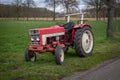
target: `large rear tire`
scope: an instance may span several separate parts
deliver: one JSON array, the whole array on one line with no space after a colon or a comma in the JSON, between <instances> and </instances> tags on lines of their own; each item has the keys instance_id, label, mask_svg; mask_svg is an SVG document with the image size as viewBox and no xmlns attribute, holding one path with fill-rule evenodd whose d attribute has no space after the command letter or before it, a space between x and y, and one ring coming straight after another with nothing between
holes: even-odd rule
<instances>
[{"instance_id":1,"label":"large rear tire","mask_svg":"<svg viewBox=\"0 0 120 80\"><path fill-rule=\"evenodd\" d=\"M93 33L91 29L92 28L86 27L85 27L81 29L77 29L75 33L75 41L74 39L75 43L74 41L75 46L75 50L78 56L83 57L92 55L92 53L94 45L94 38Z\"/></svg>"},{"instance_id":2,"label":"large rear tire","mask_svg":"<svg viewBox=\"0 0 120 80\"><path fill-rule=\"evenodd\" d=\"M25 60L28 61L36 61L36 53L35 53L31 51L27 48L25 51Z\"/></svg>"},{"instance_id":3,"label":"large rear tire","mask_svg":"<svg viewBox=\"0 0 120 80\"><path fill-rule=\"evenodd\" d=\"M55 50L55 52L56 64L62 65L64 61L64 52L63 47L59 46L57 46Z\"/></svg>"}]
</instances>

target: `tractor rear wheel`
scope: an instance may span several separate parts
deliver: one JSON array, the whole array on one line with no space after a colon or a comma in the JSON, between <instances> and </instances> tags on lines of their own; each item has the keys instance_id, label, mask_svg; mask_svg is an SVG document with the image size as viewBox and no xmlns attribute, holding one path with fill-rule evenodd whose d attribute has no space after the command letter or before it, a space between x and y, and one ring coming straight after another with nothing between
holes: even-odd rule
<instances>
[{"instance_id":1,"label":"tractor rear wheel","mask_svg":"<svg viewBox=\"0 0 120 80\"><path fill-rule=\"evenodd\" d=\"M35 53L31 51L27 48L25 51L25 60L28 61L36 61L36 53Z\"/></svg>"},{"instance_id":2,"label":"tractor rear wheel","mask_svg":"<svg viewBox=\"0 0 120 80\"><path fill-rule=\"evenodd\" d=\"M63 47L59 46L57 46L55 50L55 54L56 62L57 64L62 65L64 61L64 52Z\"/></svg>"},{"instance_id":3,"label":"tractor rear wheel","mask_svg":"<svg viewBox=\"0 0 120 80\"><path fill-rule=\"evenodd\" d=\"M75 43L74 41L75 46L75 50L78 56L83 57L92 55L92 53L94 45L94 40L93 33L91 29L92 28L86 27L85 27L81 29L77 29L75 33L75 41L74 39Z\"/></svg>"}]
</instances>

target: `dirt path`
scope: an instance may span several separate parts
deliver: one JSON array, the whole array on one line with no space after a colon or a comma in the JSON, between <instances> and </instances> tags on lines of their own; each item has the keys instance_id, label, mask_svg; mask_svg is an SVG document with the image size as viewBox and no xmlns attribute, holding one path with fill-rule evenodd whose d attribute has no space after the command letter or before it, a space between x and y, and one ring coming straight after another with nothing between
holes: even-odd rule
<instances>
[{"instance_id":1,"label":"dirt path","mask_svg":"<svg viewBox=\"0 0 120 80\"><path fill-rule=\"evenodd\" d=\"M101 64L100 64L96 67L86 71L82 72L76 73L73 75L72 76L63 78L62 80L120 80L120 57L117 58L113 59L112 59L105 62Z\"/></svg>"}]
</instances>

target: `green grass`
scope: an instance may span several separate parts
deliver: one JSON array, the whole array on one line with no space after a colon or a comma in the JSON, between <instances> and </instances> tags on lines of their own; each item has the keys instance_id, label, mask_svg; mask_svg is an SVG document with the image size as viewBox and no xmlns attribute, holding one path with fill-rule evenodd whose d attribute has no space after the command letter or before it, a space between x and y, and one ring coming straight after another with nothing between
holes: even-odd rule
<instances>
[{"instance_id":1,"label":"green grass","mask_svg":"<svg viewBox=\"0 0 120 80\"><path fill-rule=\"evenodd\" d=\"M71 49L67 52L69 53L65 55L65 61L63 65L56 65L54 56L53 55L48 53L46 54L37 54L37 61L35 62L26 62L24 59L24 54L25 48L29 46L29 39L28 30L32 28L44 27L48 27L53 25L57 22L42 22L36 21L38 22L32 21L27 21L29 22L21 21L0 21L0 80L57 80L70 75L76 72L86 70L96 66L98 64L106 60L116 57L120 56L120 22L119 24L120 21L116 21L115 24L116 27L115 28L116 31L114 40L106 40L106 22L98 22L96 21L92 22L88 22L93 26L93 30L95 38L95 44L94 48L93 55L89 57L83 58L78 57L75 52L74 49Z\"/></svg>"}]
</instances>

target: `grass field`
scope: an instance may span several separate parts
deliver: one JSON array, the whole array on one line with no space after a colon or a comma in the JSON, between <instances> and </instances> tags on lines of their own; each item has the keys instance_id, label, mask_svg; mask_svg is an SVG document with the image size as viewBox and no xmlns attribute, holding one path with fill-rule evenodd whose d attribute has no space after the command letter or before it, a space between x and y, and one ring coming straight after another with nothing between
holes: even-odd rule
<instances>
[{"instance_id":1,"label":"grass field","mask_svg":"<svg viewBox=\"0 0 120 80\"><path fill-rule=\"evenodd\" d=\"M54 56L53 55L48 53L46 54L37 54L37 61L35 62L26 62L24 59L24 52L26 47L28 47L29 43L28 30L32 28L44 27L48 27L53 25L57 22L48 21L50 22L28 21L0 21L0 80L58 80L66 76L68 76L74 73L79 71L83 71L89 69L106 60L116 57L120 56L120 21L115 21L115 36L114 40L106 40L106 22L95 21L93 22L87 22L93 26L93 30L95 38L95 44L94 48L93 55L89 57L83 58L78 57L73 49L69 49L68 54L65 55L65 61L63 65L56 65Z\"/></svg>"}]
</instances>

